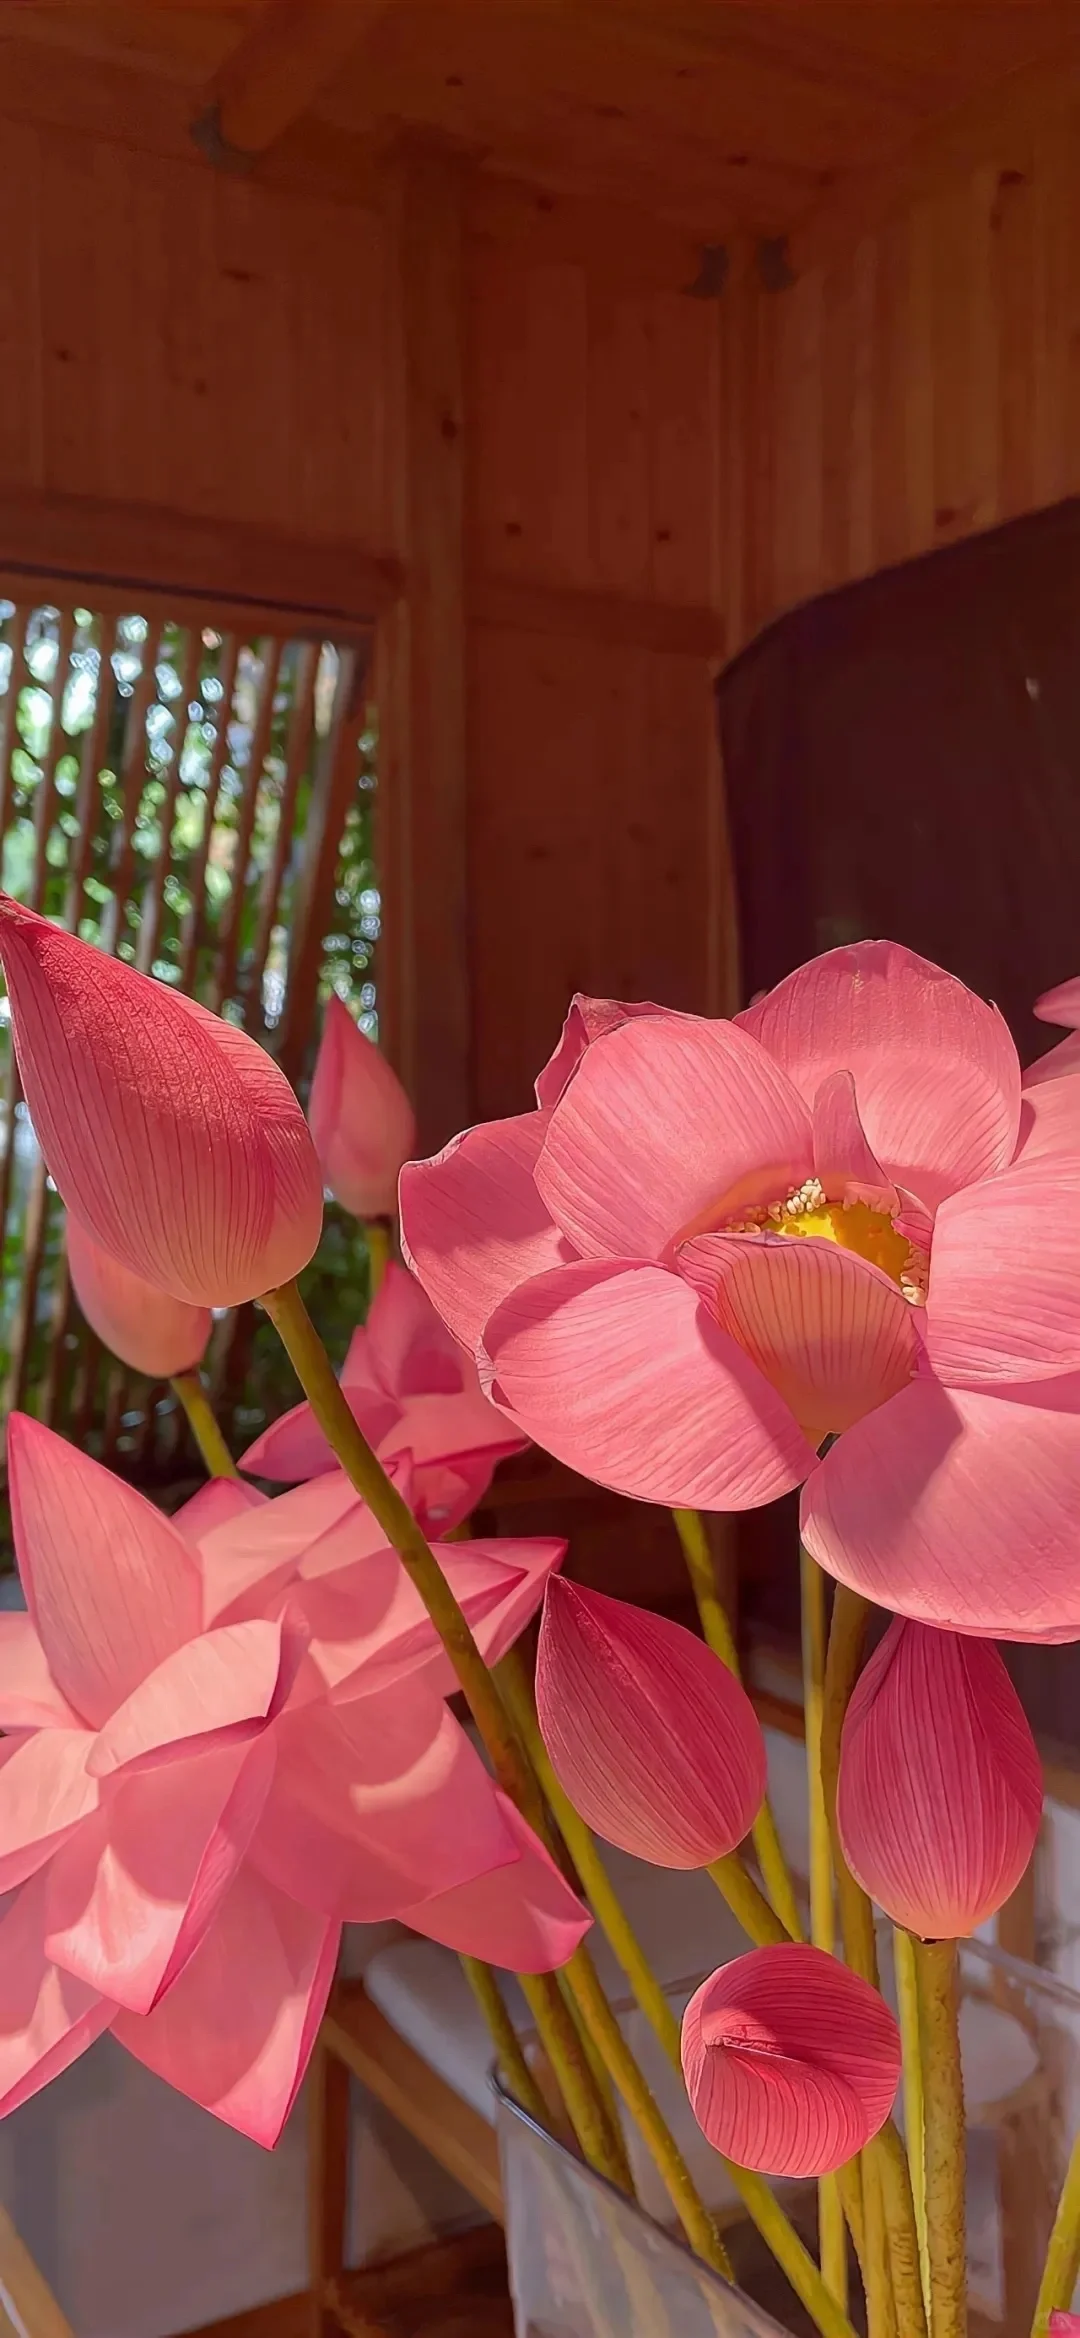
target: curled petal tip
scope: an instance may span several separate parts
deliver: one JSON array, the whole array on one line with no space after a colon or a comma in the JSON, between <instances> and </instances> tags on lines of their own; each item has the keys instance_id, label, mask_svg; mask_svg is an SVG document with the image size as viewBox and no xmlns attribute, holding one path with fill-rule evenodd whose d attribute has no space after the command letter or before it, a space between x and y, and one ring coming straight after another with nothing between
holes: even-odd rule
<instances>
[{"instance_id":1,"label":"curled petal tip","mask_svg":"<svg viewBox=\"0 0 1080 2338\"><path fill-rule=\"evenodd\" d=\"M200 1308L238 1305L295 1276L319 1242L323 1182L299 1101L268 1055L254 1041L183 996L0 896L0 952L8 989L17 1057L28 1104L45 1160L73 1221L121 1266L175 1300Z\"/></svg>"},{"instance_id":2,"label":"curled petal tip","mask_svg":"<svg viewBox=\"0 0 1080 2338\"><path fill-rule=\"evenodd\" d=\"M605 1839L654 1865L697 1869L726 1854L747 1834L763 1800L767 1775L761 1727L739 1682L696 1636L664 1618L552 1576L548 1583L537 1660L536 1690L540 1725L552 1764L575 1809Z\"/></svg>"},{"instance_id":3,"label":"curled petal tip","mask_svg":"<svg viewBox=\"0 0 1080 2338\"><path fill-rule=\"evenodd\" d=\"M412 1107L402 1085L377 1045L361 1031L342 1000L334 992L328 1001L309 1099L309 1122L324 1181L341 1205L363 1219L394 1215L399 1173L416 1148L416 1126Z\"/></svg>"},{"instance_id":4,"label":"curled petal tip","mask_svg":"<svg viewBox=\"0 0 1080 2338\"><path fill-rule=\"evenodd\" d=\"M878 2132L892 2108L901 2071L900 2040L894 2016L876 1990L819 1948L792 1944L754 1950L716 1971L691 1998L682 2023L682 2067L693 2112L709 2143L737 2165L778 2177L817 2177L841 2167Z\"/></svg>"}]
</instances>

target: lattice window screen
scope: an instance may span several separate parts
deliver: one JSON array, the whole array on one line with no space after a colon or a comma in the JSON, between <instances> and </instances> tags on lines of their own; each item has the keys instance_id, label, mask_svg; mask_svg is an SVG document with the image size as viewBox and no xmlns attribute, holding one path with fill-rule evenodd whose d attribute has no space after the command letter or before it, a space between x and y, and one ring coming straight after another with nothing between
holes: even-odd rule
<instances>
[{"instance_id":1,"label":"lattice window screen","mask_svg":"<svg viewBox=\"0 0 1080 2338\"><path fill-rule=\"evenodd\" d=\"M233 1019L269 1046L301 1088L310 1063L319 1002L333 985L374 1032L372 960L381 910L371 849L375 738L364 700L365 644L236 630L185 606L184 618L0 601L0 843L4 889ZM63 1257L62 1209L46 1178L20 1092L4 1001L0 1002L0 1406L29 1408L144 1482L173 1475L183 1456L183 1428L167 1391L149 1390L103 1355L72 1304ZM213 1361L220 1393L243 1436L292 1391L266 1387L257 1328L243 1317L218 1327ZM321 1267L333 1294L355 1269L347 1228L331 1221Z\"/></svg>"}]
</instances>

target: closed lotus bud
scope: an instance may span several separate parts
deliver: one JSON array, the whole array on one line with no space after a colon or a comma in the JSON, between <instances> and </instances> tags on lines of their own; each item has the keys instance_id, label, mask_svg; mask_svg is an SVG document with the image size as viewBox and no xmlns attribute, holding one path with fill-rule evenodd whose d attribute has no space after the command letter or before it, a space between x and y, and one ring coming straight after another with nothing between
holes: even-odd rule
<instances>
[{"instance_id":1,"label":"closed lotus bud","mask_svg":"<svg viewBox=\"0 0 1080 2338\"><path fill-rule=\"evenodd\" d=\"M765 1797L766 1759L761 1727L740 1683L698 1637L664 1618L553 1576L548 1583L537 1658L536 1691L540 1729L559 1781L580 1816L605 1840L653 1865L697 1869L729 1853L748 1833Z\"/></svg>"},{"instance_id":2,"label":"closed lotus bud","mask_svg":"<svg viewBox=\"0 0 1080 2338\"><path fill-rule=\"evenodd\" d=\"M150 979L0 895L0 955L8 987L16 1052L25 1095L46 1164L74 1222L110 1257L161 1292L196 1307L227 1307L247 1301L291 1279L313 1255L321 1230L323 1182L300 1104L265 1049L166 985Z\"/></svg>"},{"instance_id":3,"label":"closed lotus bud","mask_svg":"<svg viewBox=\"0 0 1080 2338\"><path fill-rule=\"evenodd\" d=\"M400 1170L415 1149L416 1131L413 1109L401 1084L379 1047L361 1031L341 999L335 993L329 998L309 1099L309 1122L326 1186L346 1209L362 1219L394 1215Z\"/></svg>"},{"instance_id":4,"label":"closed lotus bud","mask_svg":"<svg viewBox=\"0 0 1080 2338\"><path fill-rule=\"evenodd\" d=\"M880 2130L893 2106L901 2071L901 2043L895 2018L877 1991L835 1958L816 1948L792 1943L753 1950L717 1970L691 1997L682 2022L682 2068L694 2116L711 2145L736 2165L779 2178L816 2178L840 2168Z\"/></svg>"},{"instance_id":5,"label":"closed lotus bud","mask_svg":"<svg viewBox=\"0 0 1080 2338\"><path fill-rule=\"evenodd\" d=\"M1003 1661L993 1644L897 1618L857 1682L844 1722L837 1799L837 1819L845 1856L855 1878L893 1921L925 1939L965 1938L1002 1906L1020 1881L1034 1849L1042 1814L1043 1780L1037 1748Z\"/></svg>"},{"instance_id":6,"label":"closed lotus bud","mask_svg":"<svg viewBox=\"0 0 1080 2338\"><path fill-rule=\"evenodd\" d=\"M212 1313L171 1297L136 1277L90 1240L74 1219L68 1219L67 1252L71 1281L84 1318L106 1347L132 1369L157 1381L193 1370L202 1359L212 1328Z\"/></svg>"}]
</instances>

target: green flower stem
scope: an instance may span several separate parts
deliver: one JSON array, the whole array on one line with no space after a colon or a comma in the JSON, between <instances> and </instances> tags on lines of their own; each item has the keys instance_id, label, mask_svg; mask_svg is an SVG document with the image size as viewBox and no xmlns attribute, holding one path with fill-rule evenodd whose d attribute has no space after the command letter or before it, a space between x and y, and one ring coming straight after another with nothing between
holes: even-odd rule
<instances>
[{"instance_id":1,"label":"green flower stem","mask_svg":"<svg viewBox=\"0 0 1080 2338\"><path fill-rule=\"evenodd\" d=\"M835 1947L834 1888L830 1836L821 1771L821 1736L827 1637L827 1614L824 1576L806 1549L800 1552L803 1680L809 1811L811 1940L815 1946L832 1955ZM836 2173L821 2177L818 2186L819 2252L823 2277L840 2304L846 2306L848 2286L847 2234Z\"/></svg>"},{"instance_id":2,"label":"green flower stem","mask_svg":"<svg viewBox=\"0 0 1080 2338\"><path fill-rule=\"evenodd\" d=\"M863 2155L874 2165L877 2175L888 2244L892 2291L902 2338L927 2338L928 2305L923 2290L918 2233L908 2164L903 2144L893 2121L889 2119Z\"/></svg>"},{"instance_id":3,"label":"green flower stem","mask_svg":"<svg viewBox=\"0 0 1080 2338\"><path fill-rule=\"evenodd\" d=\"M966 2135L958 2024L959 2000L957 1942L913 1940L918 1985L919 2024L922 2047L925 2136L925 2193L930 2285L930 2326L933 2338L967 2338L965 2198Z\"/></svg>"},{"instance_id":4,"label":"green flower stem","mask_svg":"<svg viewBox=\"0 0 1080 2338\"><path fill-rule=\"evenodd\" d=\"M893 1936L900 2025L903 2050L903 2091L906 2141L919 2255L921 2283L927 2310L929 2303L929 2263L927 2249L925 2194L925 2155L922 2056L919 2029L917 1973L911 1937L901 1928L895 1926Z\"/></svg>"},{"instance_id":5,"label":"green flower stem","mask_svg":"<svg viewBox=\"0 0 1080 2338\"><path fill-rule=\"evenodd\" d=\"M546 2123L548 2112L542 2095L524 2054L521 2044L507 2010L496 1978L490 1966L470 1956L461 1955L460 1962L487 2023L496 2051L499 2071L504 2085L524 2112L541 2124Z\"/></svg>"},{"instance_id":6,"label":"green flower stem","mask_svg":"<svg viewBox=\"0 0 1080 2338\"><path fill-rule=\"evenodd\" d=\"M868 2338L909 2338L906 2331L898 2332L897 2317L892 2290L888 2240L881 2190L880 2169L870 2154L865 2150L861 2156L865 2240L862 2266L867 2313Z\"/></svg>"},{"instance_id":7,"label":"green flower stem","mask_svg":"<svg viewBox=\"0 0 1080 2338\"><path fill-rule=\"evenodd\" d=\"M781 1921L743 1864L735 1851L710 1863L706 1871L720 1891L732 1913L750 1938L759 1946L782 1943L790 1938Z\"/></svg>"},{"instance_id":8,"label":"green flower stem","mask_svg":"<svg viewBox=\"0 0 1080 2338\"><path fill-rule=\"evenodd\" d=\"M674 1509L672 1514L680 1539L706 1643L738 1680L741 1676L737 1648L725 1607L717 1589L715 1567L703 1520L696 1510ZM790 1938L802 1938L799 1905L770 1806L767 1799L753 1825L752 1840L766 1891Z\"/></svg>"},{"instance_id":9,"label":"green flower stem","mask_svg":"<svg viewBox=\"0 0 1080 2338\"><path fill-rule=\"evenodd\" d=\"M369 1303L374 1300L381 1286L391 1254L391 1228L389 1220L382 1218L364 1220L364 1235L369 1261Z\"/></svg>"},{"instance_id":10,"label":"green flower stem","mask_svg":"<svg viewBox=\"0 0 1080 2338\"><path fill-rule=\"evenodd\" d=\"M173 1376L171 1385L182 1407L209 1475L213 1477L238 1478L240 1474L231 1456L197 1370Z\"/></svg>"},{"instance_id":11,"label":"green flower stem","mask_svg":"<svg viewBox=\"0 0 1080 2338\"><path fill-rule=\"evenodd\" d=\"M1031 2338L1046 2338L1051 2312L1069 2310L1080 2273L1080 2139L1079 2135L1073 2145L1068 2168L1058 2203L1038 2295Z\"/></svg>"},{"instance_id":12,"label":"green flower stem","mask_svg":"<svg viewBox=\"0 0 1080 2338\"><path fill-rule=\"evenodd\" d=\"M594 1914L668 2060L681 2078L680 2025L614 1890L590 1830L574 1810L553 1772L537 1723L532 1685L519 1648L515 1648L499 1665L498 1675ZM824 2338L851 2338L851 2326L826 2287L819 2270L763 2177L739 2167L718 2155L748 2214Z\"/></svg>"}]
</instances>

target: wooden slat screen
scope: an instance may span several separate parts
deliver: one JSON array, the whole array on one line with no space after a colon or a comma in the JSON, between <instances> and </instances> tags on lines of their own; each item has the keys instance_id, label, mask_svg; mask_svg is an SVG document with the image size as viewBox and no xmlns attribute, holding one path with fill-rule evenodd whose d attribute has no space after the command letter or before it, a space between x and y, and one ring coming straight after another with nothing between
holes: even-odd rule
<instances>
[{"instance_id":1,"label":"wooden slat screen","mask_svg":"<svg viewBox=\"0 0 1080 2338\"><path fill-rule=\"evenodd\" d=\"M0 600L0 849L4 889L136 966L188 991L268 1045L302 1089L311 1064L321 1000L335 987L370 1031L376 1030L372 961L381 915L371 844L376 737L364 697L366 650L358 641L311 640L288 631L253 636L208 610L205 622ZM187 1460L183 1423L167 1390L150 1389L105 1355L77 1314L63 1261L63 1212L43 1168L20 1091L4 1001L0 1002L0 1404L25 1407L150 1487L182 1476ZM239 1440L294 1394L273 1345L242 1315L218 1324L211 1359L219 1400ZM328 1291L331 1339L360 1308L354 1282L364 1269L352 1226L332 1215L313 1278Z\"/></svg>"}]
</instances>

